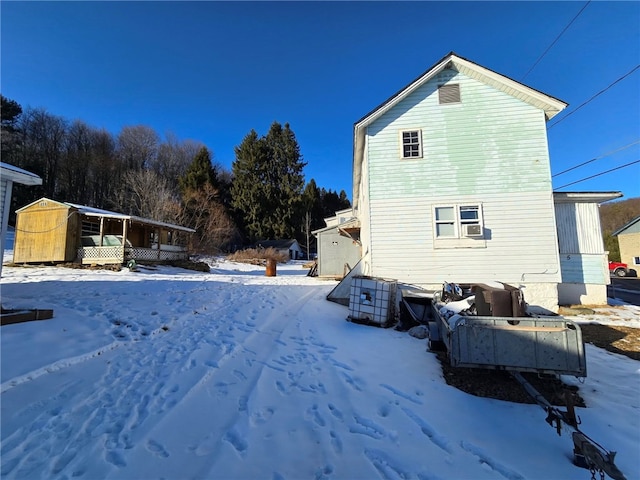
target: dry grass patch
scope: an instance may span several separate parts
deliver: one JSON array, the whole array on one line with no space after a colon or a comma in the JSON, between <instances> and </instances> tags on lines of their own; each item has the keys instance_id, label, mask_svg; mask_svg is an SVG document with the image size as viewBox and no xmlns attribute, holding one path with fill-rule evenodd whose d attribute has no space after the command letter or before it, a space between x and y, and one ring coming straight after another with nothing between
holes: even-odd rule
<instances>
[{"instance_id":1,"label":"dry grass patch","mask_svg":"<svg viewBox=\"0 0 640 480\"><path fill-rule=\"evenodd\" d=\"M272 247L265 249L245 249L234 253L228 256L226 260L242 263L246 263L256 265L265 265L267 260L270 259L274 260L279 263L286 263L289 259L288 255L280 253Z\"/></svg>"}]
</instances>

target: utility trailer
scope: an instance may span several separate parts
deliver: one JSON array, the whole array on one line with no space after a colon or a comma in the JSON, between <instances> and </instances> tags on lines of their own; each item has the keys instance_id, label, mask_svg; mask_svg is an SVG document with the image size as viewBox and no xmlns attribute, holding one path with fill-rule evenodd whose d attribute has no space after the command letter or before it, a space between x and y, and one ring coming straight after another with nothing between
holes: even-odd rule
<instances>
[{"instance_id":1,"label":"utility trailer","mask_svg":"<svg viewBox=\"0 0 640 480\"><path fill-rule=\"evenodd\" d=\"M589 470L594 480L597 472L602 480L606 474L614 480L627 480L615 464L616 452L607 450L579 429L580 419L576 415L570 395L566 395L567 411L562 410L548 402L520 373L525 372L555 375L572 375L579 378L586 377L586 362L581 330L577 324L560 316L528 316L521 290L505 284L484 285L467 285L467 297L459 285L445 283L442 292L433 292L399 287L400 328L406 328L412 324L422 324L428 328L430 350L444 345L451 366L503 370L507 370L523 387L535 402L543 408L547 414L546 421L560 436L563 425L573 430L574 464Z\"/></svg>"},{"instance_id":2,"label":"utility trailer","mask_svg":"<svg viewBox=\"0 0 640 480\"><path fill-rule=\"evenodd\" d=\"M475 296L452 301L447 298L446 285L442 292L428 294L414 290L400 290L400 305L401 315L409 315L413 321L427 326L429 331L429 347L434 349L441 345L445 348L450 364L455 367L479 368L586 377L586 362L581 330L577 324L560 316L526 316L522 298L518 296L519 290L509 286L499 287L483 285L471 285L466 289ZM477 310L483 313L501 312L510 316L478 315Z\"/></svg>"}]
</instances>

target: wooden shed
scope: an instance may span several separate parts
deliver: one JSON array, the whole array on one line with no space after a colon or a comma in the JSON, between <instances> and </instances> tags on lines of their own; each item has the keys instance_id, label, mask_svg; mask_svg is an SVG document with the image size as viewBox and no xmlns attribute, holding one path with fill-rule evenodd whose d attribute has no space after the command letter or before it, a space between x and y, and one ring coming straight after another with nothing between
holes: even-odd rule
<instances>
[{"instance_id":1,"label":"wooden shed","mask_svg":"<svg viewBox=\"0 0 640 480\"><path fill-rule=\"evenodd\" d=\"M39 263L80 262L86 264L115 264L124 263L130 260L143 261L162 261L183 259L187 258L187 236L193 233L194 229L148 219L70 203L59 202L45 197L15 211L17 215L14 254L14 263Z\"/></svg>"}]
</instances>

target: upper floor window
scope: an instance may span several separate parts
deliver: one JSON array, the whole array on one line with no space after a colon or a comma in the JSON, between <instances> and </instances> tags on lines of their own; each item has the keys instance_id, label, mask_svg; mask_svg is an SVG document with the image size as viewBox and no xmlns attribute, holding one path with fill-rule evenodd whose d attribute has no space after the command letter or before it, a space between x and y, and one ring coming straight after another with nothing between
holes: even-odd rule
<instances>
[{"instance_id":1,"label":"upper floor window","mask_svg":"<svg viewBox=\"0 0 640 480\"><path fill-rule=\"evenodd\" d=\"M401 140L402 158L422 158L422 139L421 130L417 129L418 130L407 130L401 132Z\"/></svg>"},{"instance_id":2,"label":"upper floor window","mask_svg":"<svg viewBox=\"0 0 640 480\"><path fill-rule=\"evenodd\" d=\"M457 103L461 103L460 90L460 84L446 84L438 86L439 103L442 104Z\"/></svg>"}]
</instances>

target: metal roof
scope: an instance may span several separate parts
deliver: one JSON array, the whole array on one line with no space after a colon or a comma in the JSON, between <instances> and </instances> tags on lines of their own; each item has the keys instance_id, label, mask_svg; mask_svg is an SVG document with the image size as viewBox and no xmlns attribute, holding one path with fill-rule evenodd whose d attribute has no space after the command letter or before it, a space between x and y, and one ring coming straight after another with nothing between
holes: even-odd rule
<instances>
[{"instance_id":1,"label":"metal roof","mask_svg":"<svg viewBox=\"0 0 640 480\"><path fill-rule=\"evenodd\" d=\"M31 186L40 185L43 183L42 178L33 173L3 162L0 162L0 172L3 179L7 179L15 183Z\"/></svg>"},{"instance_id":2,"label":"metal roof","mask_svg":"<svg viewBox=\"0 0 640 480\"><path fill-rule=\"evenodd\" d=\"M92 207L66 202L61 202L47 198L41 198L15 211L19 212L35 204L44 201L48 201L76 209L81 214L87 216L109 218L124 220L128 220L133 222L187 232L193 233L197 230L191 228L168 223L145 218L132 215L128 215Z\"/></svg>"}]
</instances>

